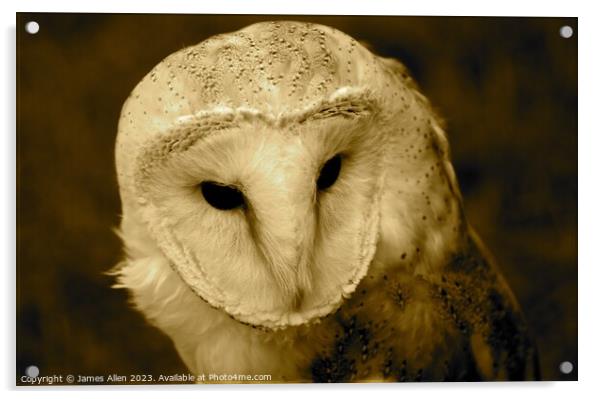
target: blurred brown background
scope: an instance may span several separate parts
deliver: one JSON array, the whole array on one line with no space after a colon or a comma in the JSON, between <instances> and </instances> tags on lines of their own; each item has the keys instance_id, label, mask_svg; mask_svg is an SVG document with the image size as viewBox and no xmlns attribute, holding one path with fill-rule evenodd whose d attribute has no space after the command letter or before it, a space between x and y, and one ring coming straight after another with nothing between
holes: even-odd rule
<instances>
[{"instance_id":1,"label":"blurred brown background","mask_svg":"<svg viewBox=\"0 0 602 399\"><path fill-rule=\"evenodd\" d=\"M462 188L469 219L494 253L520 301L537 339L544 379L576 379L577 370L565 377L557 367L567 359L577 366L577 18L326 17L274 16L55 14L17 14L18 133L17 248L17 377L31 364L39 366L42 374L173 373L186 371L168 339L128 307L126 292L110 289L111 279L101 274L121 259L120 243L111 229L119 224L120 205L114 167L113 147L120 107L137 82L166 55L218 33L233 31L260 20L293 19L328 24L372 45L376 53L402 59L448 124L453 159ZM32 19L41 25L36 36L25 33L24 24ZM571 24L576 34L568 40L559 36L559 28Z\"/></svg>"}]
</instances>

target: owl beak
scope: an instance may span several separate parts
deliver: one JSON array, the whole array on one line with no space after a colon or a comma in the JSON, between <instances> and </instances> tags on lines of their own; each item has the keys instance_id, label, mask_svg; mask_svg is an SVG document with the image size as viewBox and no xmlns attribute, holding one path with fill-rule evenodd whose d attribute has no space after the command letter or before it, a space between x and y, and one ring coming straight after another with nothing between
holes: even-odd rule
<instances>
[{"instance_id":1,"label":"owl beak","mask_svg":"<svg viewBox=\"0 0 602 399\"><path fill-rule=\"evenodd\" d=\"M273 202L278 202L279 206L272 206L261 209L253 207L251 224L256 240L257 246L283 298L283 305L291 310L297 310L301 308L305 294L311 290L311 266L316 223L312 199L304 201L298 197L293 200L290 196L286 198L280 198Z\"/></svg>"}]
</instances>

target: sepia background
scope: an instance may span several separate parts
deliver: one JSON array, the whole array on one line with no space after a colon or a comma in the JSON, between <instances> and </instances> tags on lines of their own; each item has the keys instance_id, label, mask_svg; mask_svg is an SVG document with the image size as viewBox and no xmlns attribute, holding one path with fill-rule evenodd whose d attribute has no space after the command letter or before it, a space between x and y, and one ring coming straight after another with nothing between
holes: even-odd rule
<instances>
[{"instance_id":1,"label":"sepia background","mask_svg":"<svg viewBox=\"0 0 602 399\"><path fill-rule=\"evenodd\" d=\"M142 316L130 309L126 292L111 289L112 279L102 274L121 259L121 247L113 229L119 224L120 203L115 173L113 149L120 107L137 82L166 55L218 33L232 31L261 20L288 19L316 22L332 26L370 44L377 54L398 58L405 63L441 115L446 119L454 164L463 191L468 218L497 258L521 304L538 343L544 379L577 379L577 368L567 377L558 370L562 360L577 364L577 22L576 18L322 17L276 16L57 14L17 14L17 187L17 377L30 365L38 366L41 374L172 374L186 371L166 336L148 325ZM35 36L24 32L24 23L36 20L41 28ZM571 24L576 34L568 40L559 36L559 28Z\"/></svg>"}]
</instances>

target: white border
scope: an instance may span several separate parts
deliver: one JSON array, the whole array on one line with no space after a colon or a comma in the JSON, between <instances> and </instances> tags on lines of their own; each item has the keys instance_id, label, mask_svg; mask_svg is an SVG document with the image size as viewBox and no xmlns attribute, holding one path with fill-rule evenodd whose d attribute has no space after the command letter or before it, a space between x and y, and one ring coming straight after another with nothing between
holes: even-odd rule
<instances>
[{"instance_id":1,"label":"white border","mask_svg":"<svg viewBox=\"0 0 602 399\"><path fill-rule=\"evenodd\" d=\"M601 330L599 293L602 276L598 253L597 234L602 221L601 170L602 131L599 120L602 105L600 79L602 66L599 47L601 22L593 1L561 1L529 2L522 0L510 0L495 2L461 0L447 1L420 0L410 1L380 0L359 1L345 0L329 0L292 2L255 0L191 1L184 0L145 2L140 1L106 0L101 2L24 0L17 3L2 2L3 46L0 78L4 92L2 96L1 118L5 127L2 135L0 185L2 192L0 196L0 218L3 222L0 252L5 256L2 279L4 291L1 296L4 308L2 314L3 327L0 331L3 358L0 362L1 388L8 390L8 396L42 396L52 398L62 398L66 396L106 398L107 393L126 397L139 394L140 388L113 387L68 389L14 389L14 349L15 303L14 299L15 231L15 17L15 11L87 12L286 14L411 15L534 16L564 16L579 17L577 35L579 42L579 290L579 383L427 384L307 386L281 386L259 387L229 386L191 387L155 387L144 391L143 395L150 398L166 396L166 390L176 390L178 397L200 397L216 391L227 396L254 395L263 397L305 397L319 393L363 398L373 392L378 395L408 395L424 397L469 397L507 398L514 395L544 395L548 398L587 397L600 390L597 383L602 355L599 334Z\"/></svg>"},{"instance_id":2,"label":"white border","mask_svg":"<svg viewBox=\"0 0 602 399\"><path fill-rule=\"evenodd\" d=\"M576 12L581 8L576 1L547 1L543 4L521 0L506 0L502 2L480 2L472 0L436 1L431 0L415 1L375 0L363 1L341 0L309 0L294 2L259 0L196 1L180 0L146 2L110 0L91 3L74 0L43 1L33 0L23 0L18 3L18 11L43 12L111 12L150 13L222 13L245 14L332 14L355 15L441 15L478 16L488 15L511 16L576 16Z\"/></svg>"}]
</instances>

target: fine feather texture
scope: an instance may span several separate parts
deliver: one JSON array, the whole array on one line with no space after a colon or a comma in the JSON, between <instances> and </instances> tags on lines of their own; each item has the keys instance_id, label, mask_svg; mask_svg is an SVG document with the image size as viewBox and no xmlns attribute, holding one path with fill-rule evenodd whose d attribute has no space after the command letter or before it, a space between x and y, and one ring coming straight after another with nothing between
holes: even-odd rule
<instances>
[{"instance_id":1,"label":"fine feather texture","mask_svg":"<svg viewBox=\"0 0 602 399\"><path fill-rule=\"evenodd\" d=\"M116 267L117 286L131 290L133 304L155 325L170 336L186 365L195 373L271 374L274 382L329 381L532 379L534 350L514 297L466 221L442 123L399 62L376 57L343 33L318 25L283 22L257 24L235 34L221 36L171 55L144 79L124 106L116 148L117 167L124 213L120 231L126 250L126 259ZM226 211L213 208L203 197L198 185L206 180L237 188L245 199L242 207ZM341 170L334 184L320 191L315 183L325 162L337 154L341 157ZM239 82L244 75L249 83L234 90L223 82ZM249 62L252 57L271 57L268 64Z\"/></svg>"},{"instance_id":2,"label":"fine feather texture","mask_svg":"<svg viewBox=\"0 0 602 399\"><path fill-rule=\"evenodd\" d=\"M333 300L333 289L358 280L355 276L358 262L369 262L360 260L363 238L371 225L357 216L357 209L374 209L363 217L376 218L374 202L380 193L379 182L381 145L374 145L385 131L373 119L349 120L337 116L305 123L281 135L281 129L268 126L260 120L247 122L202 140L183 151L172 153L150 171L143 188L154 205L154 219L161 218L182 246L192 249L192 255L216 288L220 286L231 306L238 307L255 316L264 309L286 312L298 311L302 313ZM215 181L238 187L248 201L245 208L226 213L213 208L203 200L198 188L199 181ZM318 195L314 184L323 164L336 153L342 154L344 161L337 185ZM302 308L298 306L301 296L311 292ZM341 249L336 254L329 251L332 243ZM329 244L327 252L321 248L325 239ZM261 131L260 135L247 134L255 131ZM334 292L334 300L341 298ZM249 285L257 289L246 290Z\"/></svg>"}]
</instances>

